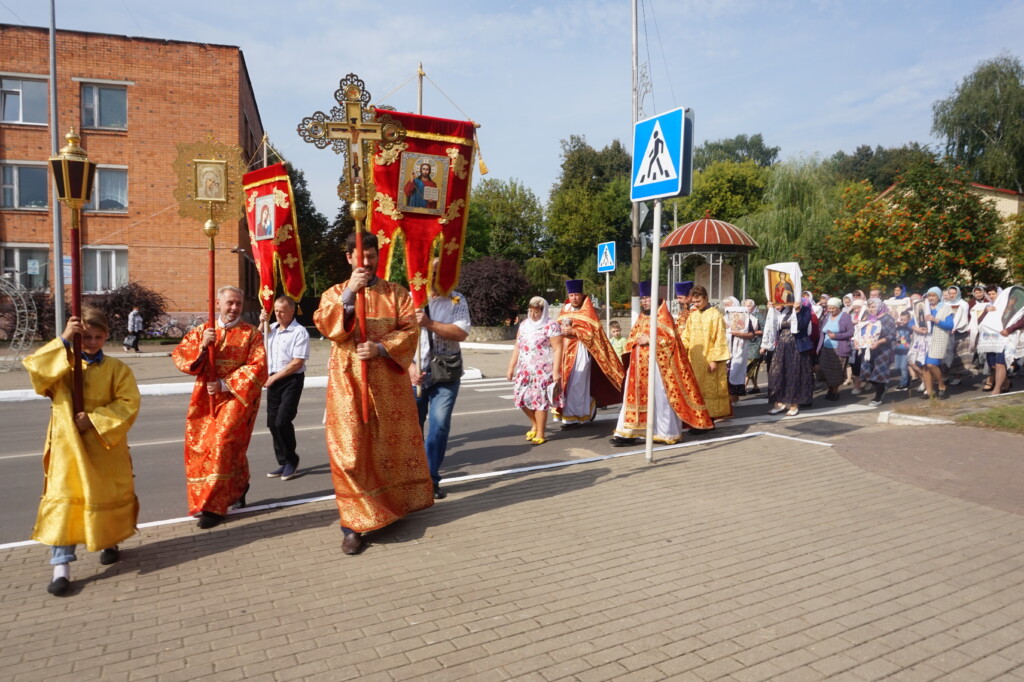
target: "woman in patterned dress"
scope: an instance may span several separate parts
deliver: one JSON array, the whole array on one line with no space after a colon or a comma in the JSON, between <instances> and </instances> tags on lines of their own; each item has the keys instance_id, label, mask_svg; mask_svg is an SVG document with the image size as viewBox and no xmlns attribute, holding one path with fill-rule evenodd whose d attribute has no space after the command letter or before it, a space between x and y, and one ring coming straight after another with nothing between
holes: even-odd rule
<instances>
[{"instance_id":1,"label":"woman in patterned dress","mask_svg":"<svg viewBox=\"0 0 1024 682\"><path fill-rule=\"evenodd\" d=\"M865 322L877 322L881 325L878 338L873 342L869 349L862 350L861 373L861 379L871 384L875 390L874 399L868 404L874 407L879 406L889 378L890 370L895 354L896 323L891 316L882 312L883 302L877 298L873 298L868 301Z\"/></svg>"},{"instance_id":2,"label":"woman in patterned dress","mask_svg":"<svg viewBox=\"0 0 1024 682\"><path fill-rule=\"evenodd\" d=\"M552 395L550 387L559 385L561 374L562 339L560 324L548 317L548 303L542 297L533 297L529 303L528 316L521 322L507 373L507 379L514 382L514 404L530 419L531 427L525 438L535 444L545 443L545 429L548 411L553 407L561 407L561 397Z\"/></svg>"}]
</instances>

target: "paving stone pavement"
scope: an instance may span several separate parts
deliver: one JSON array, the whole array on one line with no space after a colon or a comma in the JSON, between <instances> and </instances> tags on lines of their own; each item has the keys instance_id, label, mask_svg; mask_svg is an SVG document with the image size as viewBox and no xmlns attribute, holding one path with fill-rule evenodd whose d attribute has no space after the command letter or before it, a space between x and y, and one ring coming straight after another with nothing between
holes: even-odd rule
<instances>
[{"instance_id":1,"label":"paving stone pavement","mask_svg":"<svg viewBox=\"0 0 1024 682\"><path fill-rule=\"evenodd\" d=\"M232 516L225 526L202 532L189 523L146 528L125 544L122 563L102 568L96 554L83 553L71 569L75 593L63 599L47 595L47 551L38 545L0 551L0 669L7 680L260 680L673 679L711 680L922 679L979 680L1024 678L1024 517L871 473L829 447L762 436L661 453L654 466L632 456L535 473L450 484L448 499L371 536L372 545L358 558L342 555L335 508L327 502Z\"/></svg>"}]
</instances>

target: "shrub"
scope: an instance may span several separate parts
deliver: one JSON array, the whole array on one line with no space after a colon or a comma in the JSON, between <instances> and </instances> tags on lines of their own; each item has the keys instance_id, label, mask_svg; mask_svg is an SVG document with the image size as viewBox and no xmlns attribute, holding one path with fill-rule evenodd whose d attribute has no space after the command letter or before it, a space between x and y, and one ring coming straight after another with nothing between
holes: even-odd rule
<instances>
[{"instance_id":1,"label":"shrub","mask_svg":"<svg viewBox=\"0 0 1024 682\"><path fill-rule=\"evenodd\" d=\"M165 314L170 302L165 296L138 283L132 282L118 288L104 293L83 296L83 304L98 308L106 314L110 328L110 338L113 343L120 343L127 333L127 324L128 316L134 305L138 305L146 327L153 327ZM67 312L70 316L70 307Z\"/></svg>"},{"instance_id":2,"label":"shrub","mask_svg":"<svg viewBox=\"0 0 1024 682\"><path fill-rule=\"evenodd\" d=\"M466 296L473 325L482 326L500 326L514 324L519 312L522 299L529 289L529 283L520 266L511 261L489 256L463 265L458 289Z\"/></svg>"}]
</instances>

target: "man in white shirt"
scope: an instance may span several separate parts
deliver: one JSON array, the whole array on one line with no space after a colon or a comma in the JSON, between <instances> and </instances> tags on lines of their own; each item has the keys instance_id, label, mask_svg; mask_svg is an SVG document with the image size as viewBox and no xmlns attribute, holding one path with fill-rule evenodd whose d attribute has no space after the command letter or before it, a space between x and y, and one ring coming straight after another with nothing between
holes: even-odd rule
<instances>
[{"instance_id":1,"label":"man in white shirt","mask_svg":"<svg viewBox=\"0 0 1024 682\"><path fill-rule=\"evenodd\" d=\"M409 367L410 378L414 387L418 387L416 399L421 429L426 421L428 425L425 437L425 449L431 477L433 482L435 499L443 499L448 495L440 487L440 478L439 470L444 458L451 424L451 418L460 384L460 378L441 383L430 373L431 359L434 355L461 355L460 341L465 340L471 327L468 305L461 293L454 291L447 295L442 295L432 288L431 298L425 308L416 310L417 321L420 326L419 354L420 362L418 368L415 360Z\"/></svg>"},{"instance_id":2,"label":"man in white shirt","mask_svg":"<svg viewBox=\"0 0 1024 682\"><path fill-rule=\"evenodd\" d=\"M304 384L304 363L309 357L309 332L295 320L296 303L286 296L281 296L274 302L274 314L277 320L271 327L266 339L269 376L265 385L268 391L267 410L267 425L272 435L275 454L279 466L266 475L271 478L280 477L284 482L296 476L299 458L296 452L296 439L293 425ZM264 310L260 315L261 324L269 320L269 314Z\"/></svg>"}]
</instances>

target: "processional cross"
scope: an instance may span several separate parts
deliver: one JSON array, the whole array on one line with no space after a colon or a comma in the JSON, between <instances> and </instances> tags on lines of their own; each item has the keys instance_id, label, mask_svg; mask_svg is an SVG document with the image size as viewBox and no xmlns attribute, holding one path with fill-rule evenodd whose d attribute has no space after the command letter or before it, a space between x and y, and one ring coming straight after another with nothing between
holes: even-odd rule
<instances>
[{"instance_id":1,"label":"processional cross","mask_svg":"<svg viewBox=\"0 0 1024 682\"><path fill-rule=\"evenodd\" d=\"M334 152L345 156L345 169L338 191L339 197L348 203L350 215L354 219L356 239L355 263L364 264L362 239L367 215L367 186L370 182L369 161L373 154L372 143L378 143L382 149L389 150L404 140L407 131L400 123L386 114L376 114L367 106L371 98L363 80L351 73L342 79L334 95L339 106L331 108L330 117L319 110L303 120L296 129L300 137L320 149L331 146ZM359 343L366 341L365 290L360 290L357 295L356 310L359 331L358 338ZM362 416L364 424L369 421L369 399L367 377L367 360L361 362L362 378Z\"/></svg>"}]
</instances>

